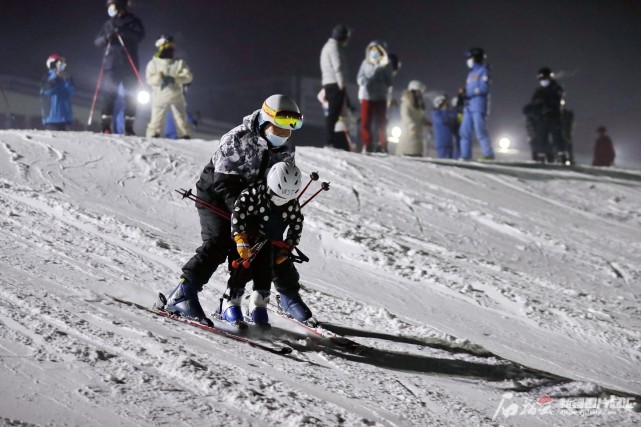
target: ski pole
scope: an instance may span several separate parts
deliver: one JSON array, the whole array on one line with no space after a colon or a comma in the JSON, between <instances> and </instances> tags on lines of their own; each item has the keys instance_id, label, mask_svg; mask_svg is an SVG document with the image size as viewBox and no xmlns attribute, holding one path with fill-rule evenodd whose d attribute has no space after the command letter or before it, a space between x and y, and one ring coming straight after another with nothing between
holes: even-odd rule
<instances>
[{"instance_id":1,"label":"ski pole","mask_svg":"<svg viewBox=\"0 0 641 427\"><path fill-rule=\"evenodd\" d=\"M116 32L117 37L124 50L129 61L138 79L139 83L144 87L144 83L138 71L129 52L129 51L125 45L120 33Z\"/></svg>"},{"instance_id":2,"label":"ski pole","mask_svg":"<svg viewBox=\"0 0 641 427\"><path fill-rule=\"evenodd\" d=\"M317 181L319 178L319 176L317 172L312 172L310 175L310 180L306 185L298 196L297 198L300 199L300 198L305 192L311 183L313 181Z\"/></svg>"},{"instance_id":3,"label":"ski pole","mask_svg":"<svg viewBox=\"0 0 641 427\"><path fill-rule=\"evenodd\" d=\"M104 54L100 71L96 87L92 103L88 120L87 126L91 126L93 113L97 99L98 94L101 84L103 78L106 61L111 45L111 40L109 40Z\"/></svg>"},{"instance_id":4,"label":"ski pole","mask_svg":"<svg viewBox=\"0 0 641 427\"><path fill-rule=\"evenodd\" d=\"M321 184L321 188L308 199L300 206L301 209L308 203L313 199L322 191L328 191L330 188L330 183L328 182L324 182Z\"/></svg>"},{"instance_id":5,"label":"ski pole","mask_svg":"<svg viewBox=\"0 0 641 427\"><path fill-rule=\"evenodd\" d=\"M286 249L289 251L289 255L293 262L301 263L309 261L309 258L296 246L292 246L285 242L280 240L272 240L271 242L273 246L284 249ZM296 254L292 253L296 250Z\"/></svg>"},{"instance_id":6,"label":"ski pole","mask_svg":"<svg viewBox=\"0 0 641 427\"><path fill-rule=\"evenodd\" d=\"M215 206L201 198L197 196L192 193L191 189L187 190L182 189L178 190L174 190L183 196L183 198L187 198L191 200L213 212L225 219L230 220L231 216L229 213Z\"/></svg>"},{"instance_id":7,"label":"ski pole","mask_svg":"<svg viewBox=\"0 0 641 427\"><path fill-rule=\"evenodd\" d=\"M240 264L245 268L249 268L253 260L254 260L258 253L264 246L268 239L262 239L253 246L251 250L251 254L249 258L243 259L242 257L232 261L232 268L237 268Z\"/></svg>"}]
</instances>

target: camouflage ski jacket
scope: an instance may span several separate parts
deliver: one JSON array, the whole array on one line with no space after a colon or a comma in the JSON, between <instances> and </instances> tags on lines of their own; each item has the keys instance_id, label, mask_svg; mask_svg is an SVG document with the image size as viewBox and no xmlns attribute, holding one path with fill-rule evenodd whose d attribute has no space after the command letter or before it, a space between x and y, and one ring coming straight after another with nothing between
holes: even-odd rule
<instances>
[{"instance_id":1,"label":"camouflage ski jacket","mask_svg":"<svg viewBox=\"0 0 641 427\"><path fill-rule=\"evenodd\" d=\"M202 173L197 185L197 194L209 202L220 205L224 204L229 211L233 209L236 199L242 190L252 183L265 178L271 166L276 163L282 161L295 164L293 143L289 142L278 149L270 148L268 142L260 135L258 123L259 109L243 119L243 123L230 131L221 138L219 146L212 159Z\"/></svg>"}]
</instances>

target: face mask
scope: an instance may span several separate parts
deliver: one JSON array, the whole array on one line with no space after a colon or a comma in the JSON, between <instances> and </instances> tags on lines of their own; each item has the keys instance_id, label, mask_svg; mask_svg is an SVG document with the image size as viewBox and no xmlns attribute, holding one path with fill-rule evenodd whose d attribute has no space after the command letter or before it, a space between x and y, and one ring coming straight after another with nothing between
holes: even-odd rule
<instances>
[{"instance_id":1,"label":"face mask","mask_svg":"<svg viewBox=\"0 0 641 427\"><path fill-rule=\"evenodd\" d=\"M289 202L290 200L287 199L276 195L274 194L272 194L270 199L273 204L277 206L282 206Z\"/></svg>"},{"instance_id":2,"label":"face mask","mask_svg":"<svg viewBox=\"0 0 641 427\"><path fill-rule=\"evenodd\" d=\"M115 5L111 4L113 5L110 5L107 12L110 17L113 18L117 16L118 12Z\"/></svg>"},{"instance_id":3,"label":"face mask","mask_svg":"<svg viewBox=\"0 0 641 427\"><path fill-rule=\"evenodd\" d=\"M266 138L270 144L274 147L280 147L286 144L289 139L289 137L281 137L272 133L268 133L270 134L266 134Z\"/></svg>"},{"instance_id":4,"label":"face mask","mask_svg":"<svg viewBox=\"0 0 641 427\"><path fill-rule=\"evenodd\" d=\"M550 80L543 79L545 80L540 80L540 85L541 87L545 87L549 86L550 82Z\"/></svg>"},{"instance_id":5,"label":"face mask","mask_svg":"<svg viewBox=\"0 0 641 427\"><path fill-rule=\"evenodd\" d=\"M468 68L472 69L474 67L475 63L473 58L468 58L470 59L467 59L466 63L468 67Z\"/></svg>"},{"instance_id":6,"label":"face mask","mask_svg":"<svg viewBox=\"0 0 641 427\"><path fill-rule=\"evenodd\" d=\"M378 60L381 56L381 53L376 50L371 50L369 54L369 58L374 61Z\"/></svg>"},{"instance_id":7,"label":"face mask","mask_svg":"<svg viewBox=\"0 0 641 427\"><path fill-rule=\"evenodd\" d=\"M64 71L66 67L66 63L62 62L59 62L56 67L58 72L62 72Z\"/></svg>"}]
</instances>

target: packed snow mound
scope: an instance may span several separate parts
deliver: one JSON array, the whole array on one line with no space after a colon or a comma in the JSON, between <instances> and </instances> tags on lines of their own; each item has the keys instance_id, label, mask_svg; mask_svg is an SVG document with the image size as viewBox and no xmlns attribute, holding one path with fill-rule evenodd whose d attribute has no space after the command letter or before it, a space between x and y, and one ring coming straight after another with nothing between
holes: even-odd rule
<instances>
[{"instance_id":1,"label":"packed snow mound","mask_svg":"<svg viewBox=\"0 0 641 427\"><path fill-rule=\"evenodd\" d=\"M20 131L0 131L0 369L6 385L0 393L0 420L38 424L113 425L203 424L220 425L439 425L490 425L505 390L516 390L533 402L541 395L561 396L638 395L641 387L641 172L584 168L539 168L532 165L444 162L299 147L295 157L305 176L315 171L331 186L306 206L302 250L312 261L299 267L305 300L318 318L378 350L360 357L314 350L299 341L291 358L276 356L118 306L103 296L106 292L147 305L176 286L182 267L200 243L199 220L193 205L174 191L192 188L217 147L217 142L164 140L70 132ZM576 416L550 419L543 415L500 419L504 425L627 423L636 418L634 413L620 411L603 418ZM229 273L221 267L200 295L207 313L216 309ZM510 361L551 375L517 381L507 374ZM321 188L315 181L302 198L303 202Z\"/></svg>"}]
</instances>

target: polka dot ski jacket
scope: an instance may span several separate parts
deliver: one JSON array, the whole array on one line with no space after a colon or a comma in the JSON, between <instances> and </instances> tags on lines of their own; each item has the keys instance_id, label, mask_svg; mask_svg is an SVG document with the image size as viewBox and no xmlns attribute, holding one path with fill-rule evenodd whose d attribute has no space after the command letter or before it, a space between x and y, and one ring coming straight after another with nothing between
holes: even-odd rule
<instances>
[{"instance_id":1,"label":"polka dot ski jacket","mask_svg":"<svg viewBox=\"0 0 641 427\"><path fill-rule=\"evenodd\" d=\"M271 201L268 187L263 179L241 191L232 211L231 220L232 236L245 232L250 238L264 235L270 238L282 238L282 230L279 237L274 236L274 230L269 228L274 226L274 220L279 219L277 228L284 229L283 225L288 228L286 240L293 245L298 245L301 237L304 217L301 211L298 200L294 199L282 206L276 206Z\"/></svg>"}]
</instances>

